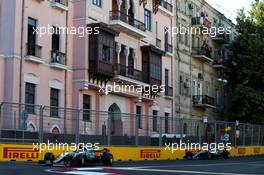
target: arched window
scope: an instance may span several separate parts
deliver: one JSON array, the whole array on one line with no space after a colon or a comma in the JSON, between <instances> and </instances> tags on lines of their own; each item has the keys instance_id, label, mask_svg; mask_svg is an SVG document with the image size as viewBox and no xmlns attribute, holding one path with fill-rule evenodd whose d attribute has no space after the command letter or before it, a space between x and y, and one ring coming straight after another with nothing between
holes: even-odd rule
<instances>
[{"instance_id":1,"label":"arched window","mask_svg":"<svg viewBox=\"0 0 264 175\"><path fill-rule=\"evenodd\" d=\"M53 128L51 131L52 134L60 134L60 131L58 127L56 126L54 127Z\"/></svg>"}]
</instances>

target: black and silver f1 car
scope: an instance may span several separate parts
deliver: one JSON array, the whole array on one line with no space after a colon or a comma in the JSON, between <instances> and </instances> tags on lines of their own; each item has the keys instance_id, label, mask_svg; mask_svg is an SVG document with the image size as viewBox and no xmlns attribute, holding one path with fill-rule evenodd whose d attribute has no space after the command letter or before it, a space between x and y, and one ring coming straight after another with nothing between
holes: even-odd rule
<instances>
[{"instance_id":1,"label":"black and silver f1 car","mask_svg":"<svg viewBox=\"0 0 264 175\"><path fill-rule=\"evenodd\" d=\"M75 166L84 166L89 164L90 163L102 163L105 165L112 165L113 163L113 156L109 151L108 149L82 149L75 151L71 152L67 152L63 153L56 158L55 157L53 153L46 153L44 156L44 160L45 161L41 162L47 165L56 165Z\"/></svg>"},{"instance_id":2,"label":"black and silver f1 car","mask_svg":"<svg viewBox=\"0 0 264 175\"><path fill-rule=\"evenodd\" d=\"M226 150L224 150L220 151L216 149L212 149L207 151L202 151L195 153L188 151L186 153L184 158L188 160L203 160L216 159L221 158L228 159L229 157L229 152Z\"/></svg>"}]
</instances>

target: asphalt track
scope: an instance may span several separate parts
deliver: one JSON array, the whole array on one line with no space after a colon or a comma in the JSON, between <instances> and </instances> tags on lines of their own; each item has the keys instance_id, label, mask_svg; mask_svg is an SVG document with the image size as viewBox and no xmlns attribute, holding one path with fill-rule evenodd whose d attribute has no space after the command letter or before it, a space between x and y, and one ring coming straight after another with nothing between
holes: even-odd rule
<instances>
[{"instance_id":1,"label":"asphalt track","mask_svg":"<svg viewBox=\"0 0 264 175\"><path fill-rule=\"evenodd\" d=\"M99 164L86 167L51 167L40 165L33 163L26 163L10 162L0 163L0 175L61 175L66 174L71 175L168 175L172 174L179 175L192 175L196 174L207 175L251 175L253 174L264 175L264 156L258 156L256 157L252 157L234 158L226 160L221 159L219 160L214 160L174 161L156 161L134 162L117 162L112 166L103 166Z\"/></svg>"}]
</instances>

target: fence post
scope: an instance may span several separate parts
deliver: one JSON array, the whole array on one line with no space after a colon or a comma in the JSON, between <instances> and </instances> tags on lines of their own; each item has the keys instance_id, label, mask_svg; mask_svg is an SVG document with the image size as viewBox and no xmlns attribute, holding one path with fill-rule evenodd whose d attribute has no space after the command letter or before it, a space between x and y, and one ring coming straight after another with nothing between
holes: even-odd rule
<instances>
[{"instance_id":1,"label":"fence post","mask_svg":"<svg viewBox=\"0 0 264 175\"><path fill-rule=\"evenodd\" d=\"M107 145L110 146L111 146L111 115L108 115L108 122L107 135Z\"/></svg>"},{"instance_id":2,"label":"fence post","mask_svg":"<svg viewBox=\"0 0 264 175\"><path fill-rule=\"evenodd\" d=\"M254 128L252 123L251 126L251 146L255 145L254 144L254 138L253 140L254 134Z\"/></svg>"},{"instance_id":3,"label":"fence post","mask_svg":"<svg viewBox=\"0 0 264 175\"><path fill-rule=\"evenodd\" d=\"M258 139L258 145L261 145L261 125L259 125Z\"/></svg>"},{"instance_id":4,"label":"fence post","mask_svg":"<svg viewBox=\"0 0 264 175\"><path fill-rule=\"evenodd\" d=\"M66 125L67 119L67 110L65 106L63 112L64 110L63 114L64 112L64 118L63 131L63 141L66 142L66 138L67 124ZM58 108L59 112L60 114L60 108Z\"/></svg>"},{"instance_id":5,"label":"fence post","mask_svg":"<svg viewBox=\"0 0 264 175\"><path fill-rule=\"evenodd\" d=\"M159 119L160 118L159 133L159 146L162 146L162 117L160 115Z\"/></svg>"},{"instance_id":6,"label":"fence post","mask_svg":"<svg viewBox=\"0 0 264 175\"><path fill-rule=\"evenodd\" d=\"M4 103L0 103L0 140L2 137L2 107Z\"/></svg>"},{"instance_id":7,"label":"fence post","mask_svg":"<svg viewBox=\"0 0 264 175\"><path fill-rule=\"evenodd\" d=\"M180 132L181 135L179 136L181 137L181 141L182 141L184 132L183 130L184 130L183 126L184 128L183 123L183 119L182 117L179 121L180 125L179 124Z\"/></svg>"},{"instance_id":8,"label":"fence post","mask_svg":"<svg viewBox=\"0 0 264 175\"><path fill-rule=\"evenodd\" d=\"M235 121L234 132L234 145L236 148L237 144L237 133L236 135L237 127L237 123Z\"/></svg>"},{"instance_id":9,"label":"fence post","mask_svg":"<svg viewBox=\"0 0 264 175\"><path fill-rule=\"evenodd\" d=\"M243 127L243 146L245 146L246 132L246 124L244 124Z\"/></svg>"},{"instance_id":10,"label":"fence post","mask_svg":"<svg viewBox=\"0 0 264 175\"><path fill-rule=\"evenodd\" d=\"M217 142L217 121L215 119L214 126L214 140L216 144Z\"/></svg>"},{"instance_id":11,"label":"fence post","mask_svg":"<svg viewBox=\"0 0 264 175\"><path fill-rule=\"evenodd\" d=\"M79 137L80 135L79 130L80 132L79 126L80 128L80 114L81 110L77 110L76 119L76 130L75 141L78 146L79 142L80 138Z\"/></svg>"},{"instance_id":12,"label":"fence post","mask_svg":"<svg viewBox=\"0 0 264 175\"><path fill-rule=\"evenodd\" d=\"M43 106L41 106L40 109L39 124L39 143L43 143L43 123L44 119L43 121L44 111L45 107Z\"/></svg>"},{"instance_id":13,"label":"fence post","mask_svg":"<svg viewBox=\"0 0 264 175\"><path fill-rule=\"evenodd\" d=\"M136 120L135 127L135 145L138 146L138 142L139 130L139 121L140 119L138 115L135 115L135 122Z\"/></svg>"},{"instance_id":14,"label":"fence post","mask_svg":"<svg viewBox=\"0 0 264 175\"><path fill-rule=\"evenodd\" d=\"M2 128L3 130L2 126L3 128L3 122L2 124L3 120L2 112L2 108L4 104L5 103L1 103L0 106L0 140L2 137Z\"/></svg>"}]
</instances>

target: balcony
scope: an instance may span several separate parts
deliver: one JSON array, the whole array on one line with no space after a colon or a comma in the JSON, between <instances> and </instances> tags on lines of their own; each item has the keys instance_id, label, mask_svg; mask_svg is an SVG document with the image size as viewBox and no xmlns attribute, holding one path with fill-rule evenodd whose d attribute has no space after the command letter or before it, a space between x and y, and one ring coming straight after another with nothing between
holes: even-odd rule
<instances>
[{"instance_id":1,"label":"balcony","mask_svg":"<svg viewBox=\"0 0 264 175\"><path fill-rule=\"evenodd\" d=\"M218 34L214 37L212 37L212 40L217 43L220 44L228 44L230 42L229 37L229 35L225 34Z\"/></svg>"},{"instance_id":2,"label":"balcony","mask_svg":"<svg viewBox=\"0 0 264 175\"><path fill-rule=\"evenodd\" d=\"M211 56L212 51L211 51L210 47L193 47L192 50L192 57L199 59L204 62L209 62L209 63L213 62L212 55Z\"/></svg>"},{"instance_id":3,"label":"balcony","mask_svg":"<svg viewBox=\"0 0 264 175\"><path fill-rule=\"evenodd\" d=\"M165 52L169 53L173 53L173 48L171 44L167 43L165 43Z\"/></svg>"},{"instance_id":4,"label":"balcony","mask_svg":"<svg viewBox=\"0 0 264 175\"><path fill-rule=\"evenodd\" d=\"M67 11L68 9L68 0L52 0L51 5L53 8L56 8L63 11Z\"/></svg>"},{"instance_id":5,"label":"balcony","mask_svg":"<svg viewBox=\"0 0 264 175\"><path fill-rule=\"evenodd\" d=\"M163 11L168 14L168 15L173 16L173 5L168 2L164 0L163 0L161 4L161 6L159 6L159 9Z\"/></svg>"},{"instance_id":6,"label":"balcony","mask_svg":"<svg viewBox=\"0 0 264 175\"><path fill-rule=\"evenodd\" d=\"M206 18L201 16L199 17L192 17L192 25L195 27L202 27L211 28L211 22Z\"/></svg>"},{"instance_id":7,"label":"balcony","mask_svg":"<svg viewBox=\"0 0 264 175\"><path fill-rule=\"evenodd\" d=\"M225 66L227 62L228 58L227 50L225 49L220 49L216 51L215 50L214 58L213 67L219 69L226 69L227 67Z\"/></svg>"},{"instance_id":8,"label":"balcony","mask_svg":"<svg viewBox=\"0 0 264 175\"><path fill-rule=\"evenodd\" d=\"M66 61L66 57L65 53L63 53L57 50L52 50L51 53L51 58L50 67L57 68L55 69L67 70Z\"/></svg>"},{"instance_id":9,"label":"balcony","mask_svg":"<svg viewBox=\"0 0 264 175\"><path fill-rule=\"evenodd\" d=\"M27 51L26 55L24 59L27 61L29 61L39 64L43 64L44 62L45 61L41 58L42 56L41 57L42 50L42 46L41 46L34 44L27 44Z\"/></svg>"},{"instance_id":10,"label":"balcony","mask_svg":"<svg viewBox=\"0 0 264 175\"><path fill-rule=\"evenodd\" d=\"M193 105L194 107L209 108L216 108L215 101L216 100L212 97L210 97L206 95L194 95L193 98Z\"/></svg>"},{"instance_id":11,"label":"balcony","mask_svg":"<svg viewBox=\"0 0 264 175\"><path fill-rule=\"evenodd\" d=\"M113 65L114 64L110 63L100 60L90 60L89 65L89 73L91 73L95 75L102 75L108 77L112 77L114 76L114 72Z\"/></svg>"},{"instance_id":12,"label":"balcony","mask_svg":"<svg viewBox=\"0 0 264 175\"><path fill-rule=\"evenodd\" d=\"M128 67L125 65L119 64L115 64L114 67L114 71L115 75L114 79L116 79L131 83L138 84L142 84L144 82L145 84L146 80L145 82L143 78L143 74L142 71L132 68Z\"/></svg>"},{"instance_id":13,"label":"balcony","mask_svg":"<svg viewBox=\"0 0 264 175\"><path fill-rule=\"evenodd\" d=\"M145 32L146 30L145 25L144 23L137 20L128 16L128 15L120 11L110 11L110 25L114 28L119 31L122 31L129 34L130 35L139 38L146 37L146 33Z\"/></svg>"},{"instance_id":14,"label":"balcony","mask_svg":"<svg viewBox=\"0 0 264 175\"><path fill-rule=\"evenodd\" d=\"M169 97L173 97L173 88L169 86L165 86L165 96Z\"/></svg>"}]
</instances>

